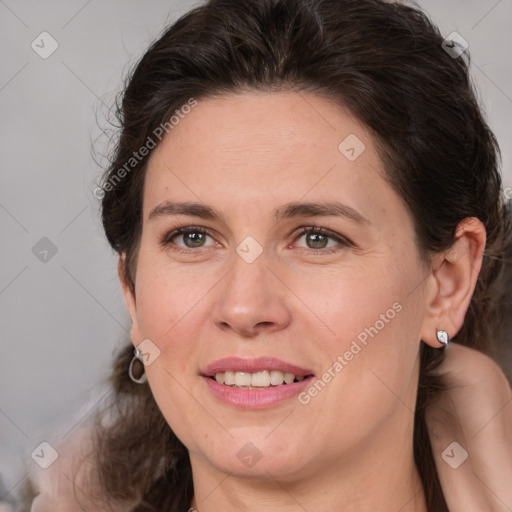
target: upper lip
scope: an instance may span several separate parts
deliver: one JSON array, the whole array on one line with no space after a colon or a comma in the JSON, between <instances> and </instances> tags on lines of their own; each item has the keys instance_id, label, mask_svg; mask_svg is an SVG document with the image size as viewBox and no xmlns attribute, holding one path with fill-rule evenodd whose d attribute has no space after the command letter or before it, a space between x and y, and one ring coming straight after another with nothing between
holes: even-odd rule
<instances>
[{"instance_id":1,"label":"upper lip","mask_svg":"<svg viewBox=\"0 0 512 512\"><path fill-rule=\"evenodd\" d=\"M238 357L227 357L215 361L207 365L202 375L209 377L214 376L216 373L228 371L253 373L266 370L277 370L286 373L290 373L296 376L303 376L312 375L312 371L273 357L261 357L253 359L249 359Z\"/></svg>"}]
</instances>

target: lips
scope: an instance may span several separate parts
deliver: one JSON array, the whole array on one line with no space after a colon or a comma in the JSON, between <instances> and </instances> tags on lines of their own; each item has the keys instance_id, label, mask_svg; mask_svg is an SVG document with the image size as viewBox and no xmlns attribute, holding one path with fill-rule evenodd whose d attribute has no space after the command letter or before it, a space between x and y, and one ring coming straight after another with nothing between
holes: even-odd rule
<instances>
[{"instance_id":1,"label":"lips","mask_svg":"<svg viewBox=\"0 0 512 512\"><path fill-rule=\"evenodd\" d=\"M271 357L263 357L255 359L247 359L236 357L230 357L211 362L201 374L205 387L217 400L240 409L262 409L277 406L296 396L313 381L314 376L311 370ZM247 378L251 378L251 386L248 382ZM257 382L252 380L257 375ZM268 381L269 377L275 384Z\"/></svg>"},{"instance_id":2,"label":"lips","mask_svg":"<svg viewBox=\"0 0 512 512\"><path fill-rule=\"evenodd\" d=\"M255 373L265 371L270 371L274 370L295 375L297 377L305 377L314 373L310 370L272 357L262 357L254 359L248 359L237 357L230 357L217 360L207 365L204 371L200 372L202 376L211 377L218 373L229 371L230 372L236 372Z\"/></svg>"}]
</instances>

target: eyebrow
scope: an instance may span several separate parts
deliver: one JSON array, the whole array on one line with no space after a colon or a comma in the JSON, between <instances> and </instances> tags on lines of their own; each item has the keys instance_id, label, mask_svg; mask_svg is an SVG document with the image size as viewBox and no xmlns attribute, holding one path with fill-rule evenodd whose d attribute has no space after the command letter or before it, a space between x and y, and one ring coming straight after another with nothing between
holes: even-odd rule
<instances>
[{"instance_id":1,"label":"eyebrow","mask_svg":"<svg viewBox=\"0 0 512 512\"><path fill-rule=\"evenodd\" d=\"M325 202L319 203L306 202L302 203L288 203L281 206L273 212L273 220L275 223L285 219L302 216L313 217L318 217L335 216L342 217L360 224L366 224L371 225L370 221L353 208L338 202ZM147 220L162 216L179 215L197 216L204 219L219 220L225 224L227 223L224 216L209 206L201 203L193 202L176 202L164 201L151 210Z\"/></svg>"}]
</instances>

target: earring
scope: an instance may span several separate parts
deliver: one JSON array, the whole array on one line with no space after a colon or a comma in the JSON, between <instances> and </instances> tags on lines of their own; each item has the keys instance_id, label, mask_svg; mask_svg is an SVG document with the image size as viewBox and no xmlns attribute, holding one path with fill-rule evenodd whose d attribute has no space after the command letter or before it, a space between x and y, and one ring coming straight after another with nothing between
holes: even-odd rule
<instances>
[{"instance_id":1,"label":"earring","mask_svg":"<svg viewBox=\"0 0 512 512\"><path fill-rule=\"evenodd\" d=\"M131 380L136 383L141 384L145 383L147 381L147 377L145 373L143 361L142 356L142 352L139 348L135 348L134 353L135 354L130 363L128 371L128 374ZM134 363L138 368L136 371L136 376L133 371Z\"/></svg>"},{"instance_id":2,"label":"earring","mask_svg":"<svg viewBox=\"0 0 512 512\"><path fill-rule=\"evenodd\" d=\"M437 340L444 346L443 348L447 347L451 340L447 332L443 330L437 330L436 337L437 335Z\"/></svg>"}]
</instances>

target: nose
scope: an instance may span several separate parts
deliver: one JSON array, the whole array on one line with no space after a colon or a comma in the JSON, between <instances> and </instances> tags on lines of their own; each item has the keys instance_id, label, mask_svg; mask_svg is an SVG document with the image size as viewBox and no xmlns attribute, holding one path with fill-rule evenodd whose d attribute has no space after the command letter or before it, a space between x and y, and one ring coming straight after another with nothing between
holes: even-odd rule
<instances>
[{"instance_id":1,"label":"nose","mask_svg":"<svg viewBox=\"0 0 512 512\"><path fill-rule=\"evenodd\" d=\"M290 305L287 301L291 294L289 290L284 283L284 276L280 276L279 272L270 267L264 251L256 260L249 263L236 253L232 256L234 261L231 270L222 281L222 285L218 287L213 314L213 320L216 326L226 332L231 331L243 337L254 337L261 333L268 334L286 328L290 322Z\"/></svg>"}]
</instances>

